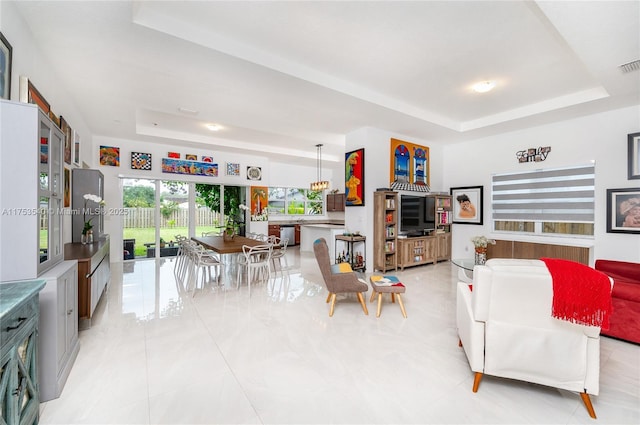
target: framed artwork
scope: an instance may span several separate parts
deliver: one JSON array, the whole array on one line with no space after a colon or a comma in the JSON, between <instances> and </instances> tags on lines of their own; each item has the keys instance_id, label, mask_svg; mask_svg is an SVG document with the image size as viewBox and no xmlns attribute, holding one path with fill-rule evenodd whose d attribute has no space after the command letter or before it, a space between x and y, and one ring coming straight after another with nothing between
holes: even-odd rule
<instances>
[{"instance_id":1,"label":"framed artwork","mask_svg":"<svg viewBox=\"0 0 640 425\"><path fill-rule=\"evenodd\" d=\"M364 189L365 189L364 160L364 148L362 148L357 150L345 153L345 189L346 197L345 206L365 206Z\"/></svg>"},{"instance_id":2,"label":"framed artwork","mask_svg":"<svg viewBox=\"0 0 640 425\"><path fill-rule=\"evenodd\" d=\"M634 133L628 135L628 179L640 179L640 133Z\"/></svg>"},{"instance_id":3,"label":"framed artwork","mask_svg":"<svg viewBox=\"0 0 640 425\"><path fill-rule=\"evenodd\" d=\"M20 92L19 97L20 102L36 104L45 114L49 114L51 111L50 104L46 100L40 93L33 84L28 78L24 76L20 76L19 85Z\"/></svg>"},{"instance_id":4,"label":"framed artwork","mask_svg":"<svg viewBox=\"0 0 640 425\"><path fill-rule=\"evenodd\" d=\"M11 84L12 56L12 47L2 33L0 31L0 98L10 100Z\"/></svg>"},{"instance_id":5,"label":"framed artwork","mask_svg":"<svg viewBox=\"0 0 640 425\"><path fill-rule=\"evenodd\" d=\"M213 157L209 156L202 156L201 159L202 162L211 163L215 162L214 161Z\"/></svg>"},{"instance_id":6,"label":"framed artwork","mask_svg":"<svg viewBox=\"0 0 640 425\"><path fill-rule=\"evenodd\" d=\"M152 170L152 154L149 153L131 152L131 169L142 170L148 171Z\"/></svg>"},{"instance_id":7,"label":"framed artwork","mask_svg":"<svg viewBox=\"0 0 640 425\"><path fill-rule=\"evenodd\" d=\"M240 164L238 163L226 163L226 174L229 176L240 176Z\"/></svg>"},{"instance_id":8,"label":"framed artwork","mask_svg":"<svg viewBox=\"0 0 640 425\"><path fill-rule=\"evenodd\" d=\"M193 154L185 154L185 160L196 161L197 161L197 155Z\"/></svg>"},{"instance_id":9,"label":"framed artwork","mask_svg":"<svg viewBox=\"0 0 640 425\"><path fill-rule=\"evenodd\" d=\"M74 146L73 150L74 162L75 165L80 165L80 138L79 134L75 131L74 132Z\"/></svg>"},{"instance_id":10,"label":"framed artwork","mask_svg":"<svg viewBox=\"0 0 640 425\"><path fill-rule=\"evenodd\" d=\"M640 188L624 188L622 189L607 189L607 233L623 233L640 234Z\"/></svg>"},{"instance_id":11,"label":"framed artwork","mask_svg":"<svg viewBox=\"0 0 640 425\"><path fill-rule=\"evenodd\" d=\"M214 177L218 177L218 164L214 164L190 160L184 160L169 158L162 158L162 172L167 173L195 175Z\"/></svg>"},{"instance_id":12,"label":"framed artwork","mask_svg":"<svg viewBox=\"0 0 640 425\"><path fill-rule=\"evenodd\" d=\"M174 152L168 152L167 157L169 158L176 159L180 159L181 156L180 153Z\"/></svg>"},{"instance_id":13,"label":"framed artwork","mask_svg":"<svg viewBox=\"0 0 640 425\"><path fill-rule=\"evenodd\" d=\"M109 166L113 166L120 167L120 148L118 147L104 146L100 146L100 165Z\"/></svg>"},{"instance_id":14,"label":"framed artwork","mask_svg":"<svg viewBox=\"0 0 640 425\"><path fill-rule=\"evenodd\" d=\"M268 187L264 186L250 186L251 208L250 212L251 216L251 221L267 221L268 219L267 209L268 205Z\"/></svg>"},{"instance_id":15,"label":"framed artwork","mask_svg":"<svg viewBox=\"0 0 640 425\"><path fill-rule=\"evenodd\" d=\"M73 131L66 120L60 115L60 128L65 135L64 146L64 161L67 165L72 163L72 147Z\"/></svg>"},{"instance_id":16,"label":"framed artwork","mask_svg":"<svg viewBox=\"0 0 640 425\"><path fill-rule=\"evenodd\" d=\"M253 166L248 166L247 169L247 179L257 181L261 180L262 176L262 172L261 167Z\"/></svg>"},{"instance_id":17,"label":"framed artwork","mask_svg":"<svg viewBox=\"0 0 640 425\"><path fill-rule=\"evenodd\" d=\"M71 201L70 180L71 182L70 173L70 169L69 169L65 167L64 170L64 185L63 202L63 206L66 208L71 206Z\"/></svg>"},{"instance_id":18,"label":"framed artwork","mask_svg":"<svg viewBox=\"0 0 640 425\"><path fill-rule=\"evenodd\" d=\"M453 223L483 225L483 186L471 186L469 187L460 187L450 188L450 193L452 197L453 211Z\"/></svg>"},{"instance_id":19,"label":"framed artwork","mask_svg":"<svg viewBox=\"0 0 640 425\"><path fill-rule=\"evenodd\" d=\"M422 192L426 192L430 191L430 163L429 148L424 146L392 138L390 141L390 186L395 190L405 190Z\"/></svg>"}]
</instances>

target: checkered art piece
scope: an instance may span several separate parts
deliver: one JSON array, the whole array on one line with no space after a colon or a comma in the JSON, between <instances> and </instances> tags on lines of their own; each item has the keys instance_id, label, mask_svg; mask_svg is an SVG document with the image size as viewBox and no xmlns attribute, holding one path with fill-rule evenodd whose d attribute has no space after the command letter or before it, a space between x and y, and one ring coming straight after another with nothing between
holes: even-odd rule
<instances>
[{"instance_id":1,"label":"checkered art piece","mask_svg":"<svg viewBox=\"0 0 640 425\"><path fill-rule=\"evenodd\" d=\"M132 152L131 155L131 169L144 170L148 171L152 170L152 154L148 153Z\"/></svg>"}]
</instances>

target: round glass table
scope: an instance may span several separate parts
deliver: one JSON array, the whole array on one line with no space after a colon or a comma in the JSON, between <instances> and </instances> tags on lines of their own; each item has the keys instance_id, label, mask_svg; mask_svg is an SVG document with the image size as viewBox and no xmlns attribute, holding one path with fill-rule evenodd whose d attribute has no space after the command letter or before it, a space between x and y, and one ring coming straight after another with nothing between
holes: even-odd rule
<instances>
[{"instance_id":1,"label":"round glass table","mask_svg":"<svg viewBox=\"0 0 640 425\"><path fill-rule=\"evenodd\" d=\"M473 279L473 271L475 264L475 260L472 258L466 258L462 259L452 259L451 262L458 267L458 277L461 282L471 283Z\"/></svg>"}]
</instances>

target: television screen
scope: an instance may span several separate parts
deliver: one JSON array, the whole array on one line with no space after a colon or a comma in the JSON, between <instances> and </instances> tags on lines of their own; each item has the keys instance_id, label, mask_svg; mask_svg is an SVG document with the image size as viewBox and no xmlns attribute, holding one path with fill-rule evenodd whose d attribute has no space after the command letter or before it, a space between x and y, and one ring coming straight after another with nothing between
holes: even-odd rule
<instances>
[{"instance_id":1,"label":"television screen","mask_svg":"<svg viewBox=\"0 0 640 425\"><path fill-rule=\"evenodd\" d=\"M400 233L408 235L423 235L435 229L435 199L431 197L405 195L401 195L400 200Z\"/></svg>"}]
</instances>

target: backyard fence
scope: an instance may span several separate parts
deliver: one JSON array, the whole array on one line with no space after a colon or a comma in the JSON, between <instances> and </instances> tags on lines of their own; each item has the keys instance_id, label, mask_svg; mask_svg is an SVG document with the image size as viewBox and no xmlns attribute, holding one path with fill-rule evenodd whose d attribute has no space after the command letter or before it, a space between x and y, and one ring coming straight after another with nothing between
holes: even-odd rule
<instances>
[{"instance_id":1,"label":"backyard fence","mask_svg":"<svg viewBox=\"0 0 640 425\"><path fill-rule=\"evenodd\" d=\"M156 227L155 212L155 208L124 208L123 223L123 228L141 228ZM160 220L159 227L188 227L188 210L180 208L172 213L167 219L160 214ZM220 218L220 214L204 207L197 209L195 214L196 226L201 225L218 225Z\"/></svg>"}]
</instances>

